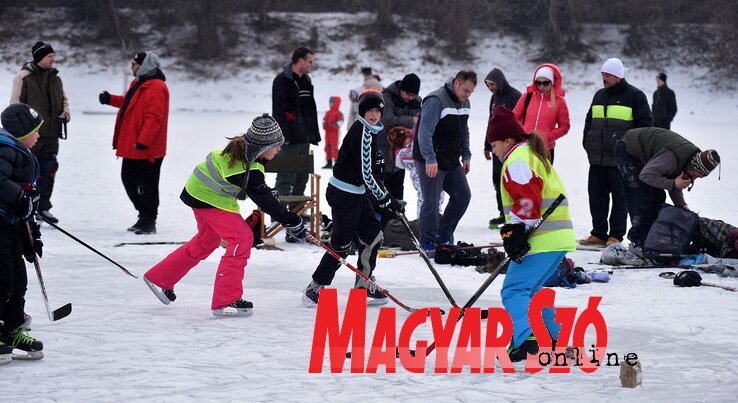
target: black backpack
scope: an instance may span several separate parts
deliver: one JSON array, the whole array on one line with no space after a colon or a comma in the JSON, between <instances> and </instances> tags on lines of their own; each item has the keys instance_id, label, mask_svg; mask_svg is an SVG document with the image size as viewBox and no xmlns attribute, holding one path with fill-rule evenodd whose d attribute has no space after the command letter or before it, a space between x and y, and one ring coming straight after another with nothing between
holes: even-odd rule
<instances>
[{"instance_id":1,"label":"black backpack","mask_svg":"<svg viewBox=\"0 0 738 403\"><path fill-rule=\"evenodd\" d=\"M664 205L659 211L656 219L650 229L643 246L644 256L658 262L671 262L678 259L680 255L688 254L690 244L699 226L699 218L697 214L688 210L682 208L669 205Z\"/></svg>"}]
</instances>

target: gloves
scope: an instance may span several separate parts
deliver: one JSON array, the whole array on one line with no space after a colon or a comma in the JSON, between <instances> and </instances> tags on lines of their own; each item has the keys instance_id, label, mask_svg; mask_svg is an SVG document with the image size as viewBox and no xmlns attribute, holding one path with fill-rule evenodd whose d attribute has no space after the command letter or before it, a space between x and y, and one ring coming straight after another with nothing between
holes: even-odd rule
<instances>
[{"instance_id":1,"label":"gloves","mask_svg":"<svg viewBox=\"0 0 738 403\"><path fill-rule=\"evenodd\" d=\"M16 215L22 220L26 220L34 214L37 208L40 199L40 195L38 191L35 187L29 187L29 190L23 190L16 204Z\"/></svg>"},{"instance_id":2,"label":"gloves","mask_svg":"<svg viewBox=\"0 0 738 403\"><path fill-rule=\"evenodd\" d=\"M391 196L392 195L387 194L387 196L377 202L377 206L384 212L396 215L399 213L404 213L405 202L398 200Z\"/></svg>"},{"instance_id":3,"label":"gloves","mask_svg":"<svg viewBox=\"0 0 738 403\"><path fill-rule=\"evenodd\" d=\"M23 256L29 263L33 263L36 256L42 257L43 249L43 242L41 241L40 224L33 222L28 222L31 230L31 236L33 239L33 245L30 241L26 230L23 231L24 236L22 241L23 249ZM25 230L25 225L23 227Z\"/></svg>"},{"instance_id":4,"label":"gloves","mask_svg":"<svg viewBox=\"0 0 738 403\"><path fill-rule=\"evenodd\" d=\"M149 147L141 143L137 142L136 141L135 145L134 145L137 150L141 150L142 151L147 149Z\"/></svg>"},{"instance_id":5,"label":"gloves","mask_svg":"<svg viewBox=\"0 0 738 403\"><path fill-rule=\"evenodd\" d=\"M106 91L104 91L99 94L99 103L105 105L110 103L111 95Z\"/></svg>"},{"instance_id":6,"label":"gloves","mask_svg":"<svg viewBox=\"0 0 738 403\"><path fill-rule=\"evenodd\" d=\"M701 286L701 277L699 273L691 270L688 270L677 273L673 280L673 284L682 287L686 287Z\"/></svg>"},{"instance_id":7,"label":"gloves","mask_svg":"<svg viewBox=\"0 0 738 403\"><path fill-rule=\"evenodd\" d=\"M302 218L296 215L293 215L300 221L296 224L284 224L284 228L289 235L300 243L304 243L306 240L306 236L307 232Z\"/></svg>"},{"instance_id":8,"label":"gloves","mask_svg":"<svg viewBox=\"0 0 738 403\"><path fill-rule=\"evenodd\" d=\"M526 238L526 231L525 224L519 221L518 223L506 224L501 228L500 233L502 239L505 252L507 253L511 260L519 264L522 263L522 257L530 250L530 246Z\"/></svg>"}]
</instances>

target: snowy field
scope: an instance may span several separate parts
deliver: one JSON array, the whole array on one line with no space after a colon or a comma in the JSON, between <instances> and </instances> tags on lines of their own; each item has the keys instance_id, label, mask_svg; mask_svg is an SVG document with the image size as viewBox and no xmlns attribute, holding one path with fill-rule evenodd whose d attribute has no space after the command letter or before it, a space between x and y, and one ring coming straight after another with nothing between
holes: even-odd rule
<instances>
[{"instance_id":1,"label":"snowy field","mask_svg":"<svg viewBox=\"0 0 738 403\"><path fill-rule=\"evenodd\" d=\"M307 374L316 310L303 308L299 298L323 252L316 246L285 244L280 234L277 244L286 251L254 251L245 272L245 298L255 302L253 317L217 319L209 313L212 285L220 250L189 273L176 288L178 299L169 306L161 305L140 279L135 280L54 229L43 226L44 257L41 261L52 309L70 301L75 308L69 317L52 324L47 320L38 284L30 267L26 309L34 318L31 334L45 343L45 359L35 362L16 362L0 367L0 401L346 401L527 401L531 400L726 401L735 401L738 360L736 293L708 287L681 289L658 277L659 270L616 271L608 284L588 284L571 290L557 288L557 305L585 309L589 295L603 295L600 307L609 331L608 352L637 354L643 365L643 386L633 389L620 388L619 369L603 367L593 374L501 374L432 374L434 355L426 361L427 374L411 374L400 368L393 374L329 374L327 360L323 374ZM172 100L168 153L162 168L160 212L157 235L137 236L125 231L137 218L119 179L120 162L110 148L115 115L98 113L114 111L97 103L97 93L104 89L119 93L124 81L119 71L104 73L58 65L73 109L68 139L61 144L59 173L52 202L61 226L140 276L177 246L112 246L119 241L186 241L196 232L193 214L177 199L190 170L211 150L225 146L225 137L244 131L257 114L270 111L271 70L231 81L192 83L168 74ZM738 224L738 211L732 205L738 193L735 128L736 98L690 85L697 73L682 69L669 82L678 95L679 111L673 129L704 148L716 148L723 157L721 181L716 173L699 181L686 198L691 208L707 217ZM534 65L497 63L499 52L473 68L482 76L472 99L472 170L469 176L474 198L457 231L457 239L478 244L499 241L498 233L485 228L495 212L490 165L480 153L490 94L480 81L493 66L501 66L518 90L529 84ZM597 65L561 65L567 84L572 129L557 145L555 166L566 184L577 237L585 237L591 229L586 190L588 163L580 142L585 114L599 81ZM448 307L448 302L423 262L416 255L378 260L377 281L408 305ZM486 278L468 267L437 266L456 301L463 304ZM330 94L344 97L344 114L348 114L346 95L358 78L351 76L330 76L326 68L312 74L321 118ZM651 96L655 85L652 70L631 70L626 78ZM334 281L342 311L355 275L343 267ZM421 94L431 91L462 66L453 66L442 74L422 74ZM478 306L500 307L500 276L478 302ZM0 99L7 99L16 66L3 65L0 72ZM570 255L580 267L593 270L600 254L580 251ZM379 310L370 308L367 314L367 344L371 339ZM704 280L738 287L738 280L703 274ZM383 71L386 85L413 70ZM433 340L429 323L419 328L413 339ZM415 218L415 201L408 181L408 217ZM316 147L316 166L322 166L323 149ZM397 309L398 328L408 314ZM247 201L242 210L246 215L254 206ZM321 171L325 185L331 172Z\"/></svg>"}]
</instances>

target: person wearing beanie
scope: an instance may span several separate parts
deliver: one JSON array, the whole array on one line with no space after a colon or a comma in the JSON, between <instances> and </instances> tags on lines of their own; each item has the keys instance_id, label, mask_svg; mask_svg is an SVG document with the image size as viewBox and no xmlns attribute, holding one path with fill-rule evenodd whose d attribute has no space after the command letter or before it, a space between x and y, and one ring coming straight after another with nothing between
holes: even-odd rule
<instances>
[{"instance_id":1,"label":"person wearing beanie","mask_svg":"<svg viewBox=\"0 0 738 403\"><path fill-rule=\"evenodd\" d=\"M466 211L471 198L471 193L466 176L471 168L470 162L469 133L468 121L471 108L469 98L478 84L475 71L461 70L441 87L433 91L424 98L421 108L421 117L413 145L413 157L418 170L424 200L419 213L420 235L421 247L425 250L435 251L437 244L454 244L454 234L456 227ZM441 216L438 206L441 191L450 195L448 203ZM429 257L433 257L435 252L429 252Z\"/></svg>"},{"instance_id":2,"label":"person wearing beanie","mask_svg":"<svg viewBox=\"0 0 738 403\"><path fill-rule=\"evenodd\" d=\"M20 71L13 79L10 100L10 104L21 103L29 105L38 113L44 117L44 123L39 130L40 137L31 150L39 161L41 167L41 171L36 183L40 193L39 214L45 219L55 224L59 220L49 211L52 207L51 199L59 165L57 158L59 151L59 140L66 138L65 129L71 117L69 103L64 91L63 84L58 71L55 67L55 52L50 43L38 41L31 48L30 56L32 60L23 64Z\"/></svg>"},{"instance_id":3,"label":"person wearing beanie","mask_svg":"<svg viewBox=\"0 0 738 403\"><path fill-rule=\"evenodd\" d=\"M397 199L404 199L405 170L397 167L395 157L387 137L390 130L397 127L411 130L416 126L421 103L421 99L418 95L420 90L421 82L420 78L414 73L409 73L400 80L394 82L385 88L382 92L385 102L385 106L381 121L386 130L379 133L378 145L384 157L383 180L386 190ZM382 219L383 227L394 217L383 215Z\"/></svg>"},{"instance_id":4,"label":"person wearing beanie","mask_svg":"<svg viewBox=\"0 0 738 403\"><path fill-rule=\"evenodd\" d=\"M625 236L627 224L627 212L624 187L614 155L614 146L631 128L650 127L652 122L651 111L645 93L626 82L624 65L618 58L611 58L604 62L600 70L604 88L599 89L595 94L585 119L583 145L590 165L588 175L588 189L589 205L592 222L592 229L588 237L578 242L583 245L609 246L621 242Z\"/></svg>"},{"instance_id":5,"label":"person wearing beanie","mask_svg":"<svg viewBox=\"0 0 738 403\"><path fill-rule=\"evenodd\" d=\"M379 91L373 88L362 92L359 96L358 110L361 115L351 126L341 145L326 192L326 199L331 208L333 228L329 247L345 260L347 258L354 240L358 241L358 258L357 268L372 280L378 251L382 244L383 236L382 228L375 214L375 207L381 211L394 215L404 211L404 205L382 188L380 178L375 177L381 162L378 157L377 144L377 136L384 128L380 120L385 108L384 99ZM331 284L336 272L341 264L332 254L325 252L302 296L302 303L307 307L315 307L318 302L320 290ZM367 289L367 305L382 305L387 303L387 297L357 274L354 287Z\"/></svg>"},{"instance_id":6,"label":"person wearing beanie","mask_svg":"<svg viewBox=\"0 0 738 403\"><path fill-rule=\"evenodd\" d=\"M322 169L331 169L338 156L339 145L340 129L344 121L344 114L340 111L341 99L339 96L331 96L329 99L329 109L323 117L323 128L325 132L325 142L326 164Z\"/></svg>"},{"instance_id":7,"label":"person wearing beanie","mask_svg":"<svg viewBox=\"0 0 738 403\"><path fill-rule=\"evenodd\" d=\"M706 177L720 164L720 157L716 150L702 151L691 142L675 132L663 128L647 127L628 130L622 139L616 143L614 152L620 174L625 185L625 198L632 225L628 233L632 251L642 259L641 249L660 207L665 201L665 189L669 194L673 205L689 210L683 194L684 189L690 190L696 179Z\"/></svg>"},{"instance_id":8,"label":"person wearing beanie","mask_svg":"<svg viewBox=\"0 0 738 403\"><path fill-rule=\"evenodd\" d=\"M516 117L522 124L526 132L538 131L546 140L549 148L551 161L553 164L556 140L567 134L570 128L569 112L565 97L566 92L563 88L563 78L557 66L553 64L542 64L536 69L532 84L528 86L524 95L519 98L513 110Z\"/></svg>"},{"instance_id":9,"label":"person wearing beanie","mask_svg":"<svg viewBox=\"0 0 738 403\"><path fill-rule=\"evenodd\" d=\"M32 263L43 255L43 243L41 239L40 226L35 222L34 214L39 204L39 193L34 184L40 172L39 162L30 150L40 137L39 130L45 121L39 112L27 104L15 103L7 107L0 115L0 197L0 365L11 361L14 349L25 351L27 359L39 359L43 357L43 343L30 336L24 326L24 312L27 283L26 269L23 258Z\"/></svg>"},{"instance_id":10,"label":"person wearing beanie","mask_svg":"<svg viewBox=\"0 0 738 403\"><path fill-rule=\"evenodd\" d=\"M653 122L653 126L666 129L670 129L670 126L677 112L677 105L674 91L667 85L667 75L661 71L656 77L657 88L653 94L652 102Z\"/></svg>"},{"instance_id":11,"label":"person wearing beanie","mask_svg":"<svg viewBox=\"0 0 738 403\"><path fill-rule=\"evenodd\" d=\"M503 180L501 184L502 199L506 213L506 224L501 227L500 233L505 251L511 260L501 290L502 301L513 322L513 334L508 353L512 362L525 360L528 354L538 354L541 347L533 334L528 318L528 311L531 299L542 288L543 282L552 275L567 253L575 250L576 243L568 206L563 202L546 220L547 231L536 231L526 239L531 227L547 209L550 201L567 191L550 161L546 141L537 131L526 132L513 112L502 106L497 106L493 117L490 121L487 140L492 146L494 154L503 161ZM558 337L560 325L554 322L553 307L543 310L543 320L555 344Z\"/></svg>"},{"instance_id":12,"label":"person wearing beanie","mask_svg":"<svg viewBox=\"0 0 738 403\"><path fill-rule=\"evenodd\" d=\"M281 156L308 156L310 152L310 144L319 145L321 138L317 108L314 95L314 88L309 73L314 66L315 54L311 49L304 47L298 47L292 53L291 62L285 65L280 73L274 78L272 86L272 116L276 119L284 134L285 142L281 152ZM279 172L276 177L275 187L281 196L303 196L309 179L309 173ZM289 209L295 208L299 203L295 202L287 205ZM292 241L288 233L285 238L288 242Z\"/></svg>"},{"instance_id":13,"label":"person wearing beanie","mask_svg":"<svg viewBox=\"0 0 738 403\"><path fill-rule=\"evenodd\" d=\"M121 169L121 178L127 194L137 212L137 222L127 229L139 235L156 233L156 222L159 204L159 183L161 167L166 152L169 108L169 94L165 75L161 70L160 61L157 55L150 51L132 55L131 72L134 77L126 93L122 95L115 95L105 91L99 94L99 102L104 105L109 105L118 109L113 138L113 148L116 156L122 158Z\"/></svg>"},{"instance_id":14,"label":"person wearing beanie","mask_svg":"<svg viewBox=\"0 0 738 403\"><path fill-rule=\"evenodd\" d=\"M498 105L503 106L510 110L513 110L521 96L520 92L509 84L502 70L498 68L493 68L485 78L485 83L487 87L492 94L489 107L489 118L486 133L490 135L490 127L489 122L494 116L494 111ZM491 144L487 141L485 136L483 153L486 160L491 161L493 166L492 173L493 186L496 193L496 197L498 214L496 218L490 219L488 226L491 229L497 229L505 222L502 202L501 197L500 184L502 161L493 155Z\"/></svg>"},{"instance_id":15,"label":"person wearing beanie","mask_svg":"<svg viewBox=\"0 0 738 403\"><path fill-rule=\"evenodd\" d=\"M241 216L238 201L249 198L260 208L281 224L294 238L305 241L306 231L302 218L284 208L266 183L264 164L278 153L285 140L282 130L273 117L266 113L255 118L246 133L231 137L224 149L210 152L202 162L196 166L186 182L179 199L192 208L197 224L197 234L189 241L175 250L145 273L144 280L161 302L168 304L177 299L173 288L190 270L213 253L224 239L228 244L216 272L211 308L214 316L248 316L252 314L253 303L243 298L243 278L254 240L254 232L259 230L258 220L245 219Z\"/></svg>"}]
</instances>

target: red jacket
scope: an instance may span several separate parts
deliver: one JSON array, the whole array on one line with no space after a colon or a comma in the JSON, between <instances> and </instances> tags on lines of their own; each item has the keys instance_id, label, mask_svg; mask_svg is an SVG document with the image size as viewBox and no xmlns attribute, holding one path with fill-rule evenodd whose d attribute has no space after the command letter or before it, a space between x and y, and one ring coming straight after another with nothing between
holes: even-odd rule
<instances>
[{"instance_id":1,"label":"red jacket","mask_svg":"<svg viewBox=\"0 0 738 403\"><path fill-rule=\"evenodd\" d=\"M163 158L166 153L167 130L169 107L169 94L167 86L163 80L156 78L145 80L136 90L128 104L121 123L121 110L119 110L116 120L113 142L113 147L116 151L116 156L132 159L147 159L153 162L154 158ZM111 95L109 104L120 109L125 101L125 95ZM134 147L136 142L146 145L147 149L139 150ZM137 81L133 80L129 88L130 92Z\"/></svg>"},{"instance_id":2,"label":"red jacket","mask_svg":"<svg viewBox=\"0 0 738 403\"><path fill-rule=\"evenodd\" d=\"M536 74L541 67L550 67L554 72L554 80L555 108L551 104L551 93L546 91L545 95L538 90L535 83L535 78L531 85L527 87L526 92L519 99L513 111L516 118L521 122L522 118L524 105L529 93L533 94L527 109L526 117L523 126L526 133L536 131L542 135L548 142L549 149L554 149L556 140L568 133L570 126L569 111L564 97L566 92L562 87L562 76L557 66L552 64L543 64L536 69Z\"/></svg>"}]
</instances>

